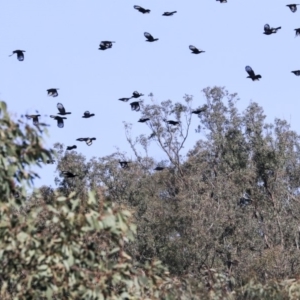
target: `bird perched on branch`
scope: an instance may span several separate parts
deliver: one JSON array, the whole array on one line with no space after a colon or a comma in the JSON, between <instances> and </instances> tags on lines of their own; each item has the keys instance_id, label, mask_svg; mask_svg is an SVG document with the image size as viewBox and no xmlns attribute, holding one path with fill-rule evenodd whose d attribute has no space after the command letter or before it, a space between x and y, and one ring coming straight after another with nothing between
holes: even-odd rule
<instances>
[{"instance_id":1,"label":"bird perched on branch","mask_svg":"<svg viewBox=\"0 0 300 300\"><path fill-rule=\"evenodd\" d=\"M124 168L129 168L129 164L128 166L129 161L119 161L119 163L122 169L123 168L126 169Z\"/></svg>"}]
</instances>

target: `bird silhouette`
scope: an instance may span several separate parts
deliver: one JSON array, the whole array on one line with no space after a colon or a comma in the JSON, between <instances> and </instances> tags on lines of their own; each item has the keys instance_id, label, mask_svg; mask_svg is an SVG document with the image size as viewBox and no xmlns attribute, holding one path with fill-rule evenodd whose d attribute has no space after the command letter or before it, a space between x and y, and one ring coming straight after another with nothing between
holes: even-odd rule
<instances>
[{"instance_id":1,"label":"bird silhouette","mask_svg":"<svg viewBox=\"0 0 300 300\"><path fill-rule=\"evenodd\" d=\"M293 72L296 76L300 76L300 70L294 70L296 71L291 71L292 74Z\"/></svg>"},{"instance_id":2,"label":"bird silhouette","mask_svg":"<svg viewBox=\"0 0 300 300\"><path fill-rule=\"evenodd\" d=\"M112 43L116 43L113 41L101 41L100 46L99 44L99 49L97 50L106 50L110 48L112 48Z\"/></svg>"},{"instance_id":3,"label":"bird silhouette","mask_svg":"<svg viewBox=\"0 0 300 300\"><path fill-rule=\"evenodd\" d=\"M56 88L50 88L52 89L47 89L48 96L57 97L58 96L58 92L56 92L60 89Z\"/></svg>"},{"instance_id":4,"label":"bird silhouette","mask_svg":"<svg viewBox=\"0 0 300 300\"><path fill-rule=\"evenodd\" d=\"M195 114L199 114L207 110L207 105L204 105L203 107L196 110L194 110L190 113Z\"/></svg>"},{"instance_id":5,"label":"bird silhouette","mask_svg":"<svg viewBox=\"0 0 300 300\"><path fill-rule=\"evenodd\" d=\"M142 96L143 96L145 95L136 91L135 90L132 94L132 97L130 98L138 98Z\"/></svg>"},{"instance_id":6,"label":"bird silhouette","mask_svg":"<svg viewBox=\"0 0 300 300\"><path fill-rule=\"evenodd\" d=\"M87 142L85 143L89 146L92 145L93 140L97 140L96 139L95 137L91 138L78 138L77 141L83 142L81 141Z\"/></svg>"},{"instance_id":7,"label":"bird silhouette","mask_svg":"<svg viewBox=\"0 0 300 300\"><path fill-rule=\"evenodd\" d=\"M170 125L176 126L177 125L181 122L178 121L168 120L163 120Z\"/></svg>"},{"instance_id":8,"label":"bird silhouette","mask_svg":"<svg viewBox=\"0 0 300 300\"><path fill-rule=\"evenodd\" d=\"M246 77L249 78L253 79L251 80L253 81L258 80L263 77L260 76L262 75L257 74L259 75L256 75L250 66L246 66L245 68L246 72L250 75Z\"/></svg>"},{"instance_id":9,"label":"bird silhouette","mask_svg":"<svg viewBox=\"0 0 300 300\"><path fill-rule=\"evenodd\" d=\"M124 168L129 168L128 162L129 163L128 161L119 161L119 163L121 167L121 168L126 169Z\"/></svg>"},{"instance_id":10,"label":"bird silhouette","mask_svg":"<svg viewBox=\"0 0 300 300\"><path fill-rule=\"evenodd\" d=\"M139 121L137 122L144 123L150 120L150 118L141 118L138 120Z\"/></svg>"},{"instance_id":11,"label":"bird silhouette","mask_svg":"<svg viewBox=\"0 0 300 300\"><path fill-rule=\"evenodd\" d=\"M159 40L158 38L153 38L153 37L150 33L146 32L144 32L144 36L145 36L147 40L145 41L149 42L153 42Z\"/></svg>"},{"instance_id":12,"label":"bird silhouette","mask_svg":"<svg viewBox=\"0 0 300 300\"><path fill-rule=\"evenodd\" d=\"M81 117L84 118L89 118L95 116L95 114L91 114L89 111L85 111L83 116Z\"/></svg>"},{"instance_id":13,"label":"bird silhouette","mask_svg":"<svg viewBox=\"0 0 300 300\"><path fill-rule=\"evenodd\" d=\"M134 5L134 9L135 9L144 14L146 13L150 13L151 10L148 9L144 9L143 7L136 5Z\"/></svg>"},{"instance_id":14,"label":"bird silhouette","mask_svg":"<svg viewBox=\"0 0 300 300\"><path fill-rule=\"evenodd\" d=\"M10 56L9 54L9 57L15 55L13 54L17 54L17 59L20 61L24 61L24 52L27 52L24 50L14 50Z\"/></svg>"},{"instance_id":15,"label":"bird silhouette","mask_svg":"<svg viewBox=\"0 0 300 300\"><path fill-rule=\"evenodd\" d=\"M174 12L163 12L165 13L161 16L171 16L176 13L178 12L176 11L172 11Z\"/></svg>"},{"instance_id":16,"label":"bird silhouette","mask_svg":"<svg viewBox=\"0 0 300 300\"><path fill-rule=\"evenodd\" d=\"M66 112L64 107L63 104L59 103L57 103L57 108L59 111L60 112L56 114L63 115L71 114L71 112Z\"/></svg>"},{"instance_id":17,"label":"bird silhouette","mask_svg":"<svg viewBox=\"0 0 300 300\"><path fill-rule=\"evenodd\" d=\"M45 163L50 164L54 164L55 160L51 159L49 159L45 161L47 162Z\"/></svg>"},{"instance_id":18,"label":"bird silhouette","mask_svg":"<svg viewBox=\"0 0 300 300\"><path fill-rule=\"evenodd\" d=\"M79 176L79 175L71 173L72 172L66 171L62 171L63 176L67 178L73 178L77 176Z\"/></svg>"},{"instance_id":19,"label":"bird silhouette","mask_svg":"<svg viewBox=\"0 0 300 300\"><path fill-rule=\"evenodd\" d=\"M218 1L221 3L227 3L227 0L215 0Z\"/></svg>"},{"instance_id":20,"label":"bird silhouette","mask_svg":"<svg viewBox=\"0 0 300 300\"><path fill-rule=\"evenodd\" d=\"M33 121L33 125L37 126L39 124L39 120L37 119L41 116L38 114L34 115L25 115L27 119L32 119Z\"/></svg>"},{"instance_id":21,"label":"bird silhouette","mask_svg":"<svg viewBox=\"0 0 300 300\"><path fill-rule=\"evenodd\" d=\"M128 102L132 97L128 98L120 98L119 100L124 102Z\"/></svg>"},{"instance_id":22,"label":"bird silhouette","mask_svg":"<svg viewBox=\"0 0 300 300\"><path fill-rule=\"evenodd\" d=\"M296 36L300 35L300 28L293 29L295 30L295 36L298 37Z\"/></svg>"},{"instance_id":23,"label":"bird silhouette","mask_svg":"<svg viewBox=\"0 0 300 300\"><path fill-rule=\"evenodd\" d=\"M64 126L64 122L63 120L68 118L64 117L63 117L51 115L49 116L57 121L57 125L59 128L63 128Z\"/></svg>"},{"instance_id":24,"label":"bird silhouette","mask_svg":"<svg viewBox=\"0 0 300 300\"><path fill-rule=\"evenodd\" d=\"M72 150L77 148L77 146L75 145L71 146L67 146L66 150Z\"/></svg>"},{"instance_id":25,"label":"bird silhouette","mask_svg":"<svg viewBox=\"0 0 300 300\"><path fill-rule=\"evenodd\" d=\"M190 45L189 48L192 52L194 54L199 54L204 52L206 51L200 50L194 46L192 45Z\"/></svg>"},{"instance_id":26,"label":"bird silhouette","mask_svg":"<svg viewBox=\"0 0 300 300\"><path fill-rule=\"evenodd\" d=\"M136 111L140 111L140 102L142 101L137 101L130 103L131 107L131 110Z\"/></svg>"},{"instance_id":27,"label":"bird silhouette","mask_svg":"<svg viewBox=\"0 0 300 300\"><path fill-rule=\"evenodd\" d=\"M280 28L281 30L281 27L273 28L268 25L270 24L265 24L264 27L264 33L262 34L269 35L270 35L277 32Z\"/></svg>"},{"instance_id":28,"label":"bird silhouette","mask_svg":"<svg viewBox=\"0 0 300 300\"><path fill-rule=\"evenodd\" d=\"M297 10L297 6L300 4L287 4L289 5L285 5L290 8L291 12L295 13Z\"/></svg>"},{"instance_id":29,"label":"bird silhouette","mask_svg":"<svg viewBox=\"0 0 300 300\"><path fill-rule=\"evenodd\" d=\"M158 166L153 170L160 171L161 171L165 169L165 167Z\"/></svg>"}]
</instances>

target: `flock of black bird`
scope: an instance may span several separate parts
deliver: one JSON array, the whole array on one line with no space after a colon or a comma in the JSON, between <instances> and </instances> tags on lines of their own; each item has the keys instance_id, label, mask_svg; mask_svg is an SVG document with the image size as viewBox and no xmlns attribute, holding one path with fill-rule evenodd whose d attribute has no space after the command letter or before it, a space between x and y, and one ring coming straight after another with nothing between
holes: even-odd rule
<instances>
[{"instance_id":1,"label":"flock of black bird","mask_svg":"<svg viewBox=\"0 0 300 300\"><path fill-rule=\"evenodd\" d=\"M58 111L57 115L50 115L50 117L57 121L57 125L60 129L64 127L64 120L68 118L62 116L71 114L71 112L66 112L65 108L62 103L57 103L57 107ZM245 69L248 74L247 78L251 78L253 82L263 77L259 74L256 74L250 66L246 66ZM276 34L282 27L271 28L269 24L265 24L263 34L267 35ZM112 48L114 41L101 41L98 50L106 50ZM127 102L131 99L136 99L144 95L134 90L131 97L120 98L119 101ZM16 54L19 61L24 61L24 54L25 50L14 50L10 56ZM86 137L84 138L78 138L77 141L81 142L85 142L89 147L96 138L94 137ZM131 111L140 111L140 103L143 101L134 101L130 103ZM28 119L32 119L35 126L38 126L40 114L36 114L34 115L25 115ZM158 38L154 38L149 32L143 32L147 42L154 42L159 40ZM199 54L206 52L190 44L189 48L192 54ZM48 96L57 97L59 88L51 88L47 90ZM150 10L137 5L134 5L134 9L144 14L152 12ZM68 171L63 171L64 177L71 178L79 176ZM297 6L300 4L288 4L287 6L294 14L297 10ZM201 108L191 112L198 115L206 110L208 106L205 105ZM89 118L95 116L95 114L88 111L85 111L82 118ZM172 120L168 120L164 120L168 125L177 126L180 122ZM128 161L119 161L121 168L128 168ZM178 11L173 11L171 12L164 12L161 16L172 16ZM150 120L150 118L142 117L137 122L144 123ZM67 146L66 150L72 150L77 148L76 144L71 146ZM300 70L290 71L297 76L300 76ZM296 37L300 35L300 28L295 28ZM164 167L158 166L154 170L160 171L164 169ZM215 0L221 3L227 3L227 0ZM53 160L48 160L47 163L53 163Z\"/></svg>"}]
</instances>

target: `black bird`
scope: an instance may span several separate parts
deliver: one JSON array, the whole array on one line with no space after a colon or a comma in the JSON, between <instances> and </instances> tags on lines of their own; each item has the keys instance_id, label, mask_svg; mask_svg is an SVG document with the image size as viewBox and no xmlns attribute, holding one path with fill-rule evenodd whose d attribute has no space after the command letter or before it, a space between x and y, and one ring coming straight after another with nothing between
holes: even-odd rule
<instances>
[{"instance_id":1,"label":"black bird","mask_svg":"<svg viewBox=\"0 0 300 300\"><path fill-rule=\"evenodd\" d=\"M83 116L81 117L84 118L89 118L95 116L95 114L90 114L90 112L89 111L85 111Z\"/></svg>"},{"instance_id":2,"label":"black bird","mask_svg":"<svg viewBox=\"0 0 300 300\"><path fill-rule=\"evenodd\" d=\"M264 27L264 33L262 34L269 35L270 35L277 32L280 28L281 30L281 27L274 28L269 26L269 24L265 24Z\"/></svg>"},{"instance_id":3,"label":"black bird","mask_svg":"<svg viewBox=\"0 0 300 300\"><path fill-rule=\"evenodd\" d=\"M142 101L137 101L130 103L131 107L131 110L136 111L140 111L140 102Z\"/></svg>"},{"instance_id":4,"label":"black bird","mask_svg":"<svg viewBox=\"0 0 300 300\"><path fill-rule=\"evenodd\" d=\"M17 54L17 59L20 61L24 61L24 52L27 52L24 50L17 50L13 51L11 55L8 56L11 56L15 54Z\"/></svg>"},{"instance_id":5,"label":"black bird","mask_svg":"<svg viewBox=\"0 0 300 300\"><path fill-rule=\"evenodd\" d=\"M92 141L97 139L94 137L92 138L78 138L77 141L82 141L87 142L85 143L89 146L92 145Z\"/></svg>"},{"instance_id":6,"label":"black bird","mask_svg":"<svg viewBox=\"0 0 300 300\"><path fill-rule=\"evenodd\" d=\"M142 96L143 96L145 95L136 91L135 90L132 94L132 97L130 98L138 98Z\"/></svg>"},{"instance_id":7,"label":"black bird","mask_svg":"<svg viewBox=\"0 0 300 300\"><path fill-rule=\"evenodd\" d=\"M55 160L51 159L49 159L45 162L48 164L54 164Z\"/></svg>"},{"instance_id":8,"label":"black bird","mask_svg":"<svg viewBox=\"0 0 300 300\"><path fill-rule=\"evenodd\" d=\"M101 41L100 46L99 44L99 49L97 50L105 50L111 48L112 48L112 43L116 43L113 41Z\"/></svg>"},{"instance_id":9,"label":"black bird","mask_svg":"<svg viewBox=\"0 0 300 300\"><path fill-rule=\"evenodd\" d=\"M294 29L295 31L296 36L300 35L300 28L296 28L298 29Z\"/></svg>"},{"instance_id":10,"label":"black bird","mask_svg":"<svg viewBox=\"0 0 300 300\"><path fill-rule=\"evenodd\" d=\"M57 88L52 88L47 90L48 94L48 96L57 97L58 95L57 89L58 90L60 89Z\"/></svg>"},{"instance_id":11,"label":"black bird","mask_svg":"<svg viewBox=\"0 0 300 300\"><path fill-rule=\"evenodd\" d=\"M129 168L128 162L129 163L128 161L119 161L119 163L122 169L123 168L126 169L124 168Z\"/></svg>"},{"instance_id":12,"label":"black bird","mask_svg":"<svg viewBox=\"0 0 300 300\"><path fill-rule=\"evenodd\" d=\"M203 53L206 51L200 50L194 46L192 45L190 45L189 48L192 52L194 54L198 54Z\"/></svg>"},{"instance_id":13,"label":"black bird","mask_svg":"<svg viewBox=\"0 0 300 300\"><path fill-rule=\"evenodd\" d=\"M192 111L193 114L199 114L207 110L207 105L204 105L202 108Z\"/></svg>"},{"instance_id":14,"label":"black bird","mask_svg":"<svg viewBox=\"0 0 300 300\"><path fill-rule=\"evenodd\" d=\"M215 0L218 1L221 3L227 3L227 0Z\"/></svg>"},{"instance_id":15,"label":"black bird","mask_svg":"<svg viewBox=\"0 0 300 300\"><path fill-rule=\"evenodd\" d=\"M149 42L153 42L158 40L160 39L156 38L154 39L152 35L150 33L146 32L144 32L144 36L145 36L147 40L145 41Z\"/></svg>"},{"instance_id":16,"label":"black bird","mask_svg":"<svg viewBox=\"0 0 300 300\"><path fill-rule=\"evenodd\" d=\"M41 116L38 114L36 115L25 115L27 119L32 119L33 121L33 125L37 126L39 124L39 120L37 119Z\"/></svg>"},{"instance_id":17,"label":"black bird","mask_svg":"<svg viewBox=\"0 0 300 300\"><path fill-rule=\"evenodd\" d=\"M77 148L77 146L75 145L71 146L67 146L66 150L72 150Z\"/></svg>"},{"instance_id":18,"label":"black bird","mask_svg":"<svg viewBox=\"0 0 300 300\"><path fill-rule=\"evenodd\" d=\"M63 128L64 126L64 121L62 120L67 119L66 117L62 117L58 116L50 115L50 117L56 120L57 120L57 125L59 128Z\"/></svg>"},{"instance_id":19,"label":"black bird","mask_svg":"<svg viewBox=\"0 0 300 300\"><path fill-rule=\"evenodd\" d=\"M134 5L134 9L135 9L144 14L146 13L150 13L151 10L148 9L144 9L143 7L136 5Z\"/></svg>"},{"instance_id":20,"label":"black bird","mask_svg":"<svg viewBox=\"0 0 300 300\"><path fill-rule=\"evenodd\" d=\"M176 126L177 125L181 122L178 121L168 120L163 120L170 125Z\"/></svg>"},{"instance_id":21,"label":"black bird","mask_svg":"<svg viewBox=\"0 0 300 300\"><path fill-rule=\"evenodd\" d=\"M290 8L291 12L295 13L297 10L297 5L300 5L298 4L288 4L290 5L285 5Z\"/></svg>"},{"instance_id":22,"label":"black bird","mask_svg":"<svg viewBox=\"0 0 300 300\"><path fill-rule=\"evenodd\" d=\"M119 100L124 102L128 102L132 97L128 98L120 98Z\"/></svg>"},{"instance_id":23,"label":"black bird","mask_svg":"<svg viewBox=\"0 0 300 300\"><path fill-rule=\"evenodd\" d=\"M63 176L65 176L67 178L73 178L77 176L79 176L79 175L71 173L72 172L66 171L62 171Z\"/></svg>"},{"instance_id":24,"label":"black bird","mask_svg":"<svg viewBox=\"0 0 300 300\"><path fill-rule=\"evenodd\" d=\"M297 71L290 71L293 73L297 76L300 76L300 70L295 70Z\"/></svg>"},{"instance_id":25,"label":"black bird","mask_svg":"<svg viewBox=\"0 0 300 300\"><path fill-rule=\"evenodd\" d=\"M64 107L63 104L59 103L57 103L57 108L59 111L60 112L56 114L63 115L71 114L71 112L66 112Z\"/></svg>"},{"instance_id":26,"label":"black bird","mask_svg":"<svg viewBox=\"0 0 300 300\"><path fill-rule=\"evenodd\" d=\"M174 12L163 12L165 13L161 16L171 16L176 13L178 12L176 11L172 11Z\"/></svg>"},{"instance_id":27,"label":"black bird","mask_svg":"<svg viewBox=\"0 0 300 300\"><path fill-rule=\"evenodd\" d=\"M137 121L143 123L148 121L151 119L149 118L141 118Z\"/></svg>"},{"instance_id":28,"label":"black bird","mask_svg":"<svg viewBox=\"0 0 300 300\"><path fill-rule=\"evenodd\" d=\"M165 167L162 167L158 166L153 170L160 171L161 171L165 169Z\"/></svg>"},{"instance_id":29,"label":"black bird","mask_svg":"<svg viewBox=\"0 0 300 300\"><path fill-rule=\"evenodd\" d=\"M251 80L253 81L258 80L263 77L260 76L262 75L257 74L259 75L256 75L250 66L246 66L245 68L246 72L250 75L246 77L249 78L253 79Z\"/></svg>"}]
</instances>

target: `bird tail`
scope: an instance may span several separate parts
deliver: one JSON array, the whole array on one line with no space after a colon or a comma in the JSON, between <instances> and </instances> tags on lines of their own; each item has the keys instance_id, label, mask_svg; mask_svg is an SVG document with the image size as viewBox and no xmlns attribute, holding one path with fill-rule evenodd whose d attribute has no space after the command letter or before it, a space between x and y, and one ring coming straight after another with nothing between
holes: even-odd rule
<instances>
[{"instance_id":1,"label":"bird tail","mask_svg":"<svg viewBox=\"0 0 300 300\"><path fill-rule=\"evenodd\" d=\"M172 13L177 13L177 11L173 11Z\"/></svg>"}]
</instances>

